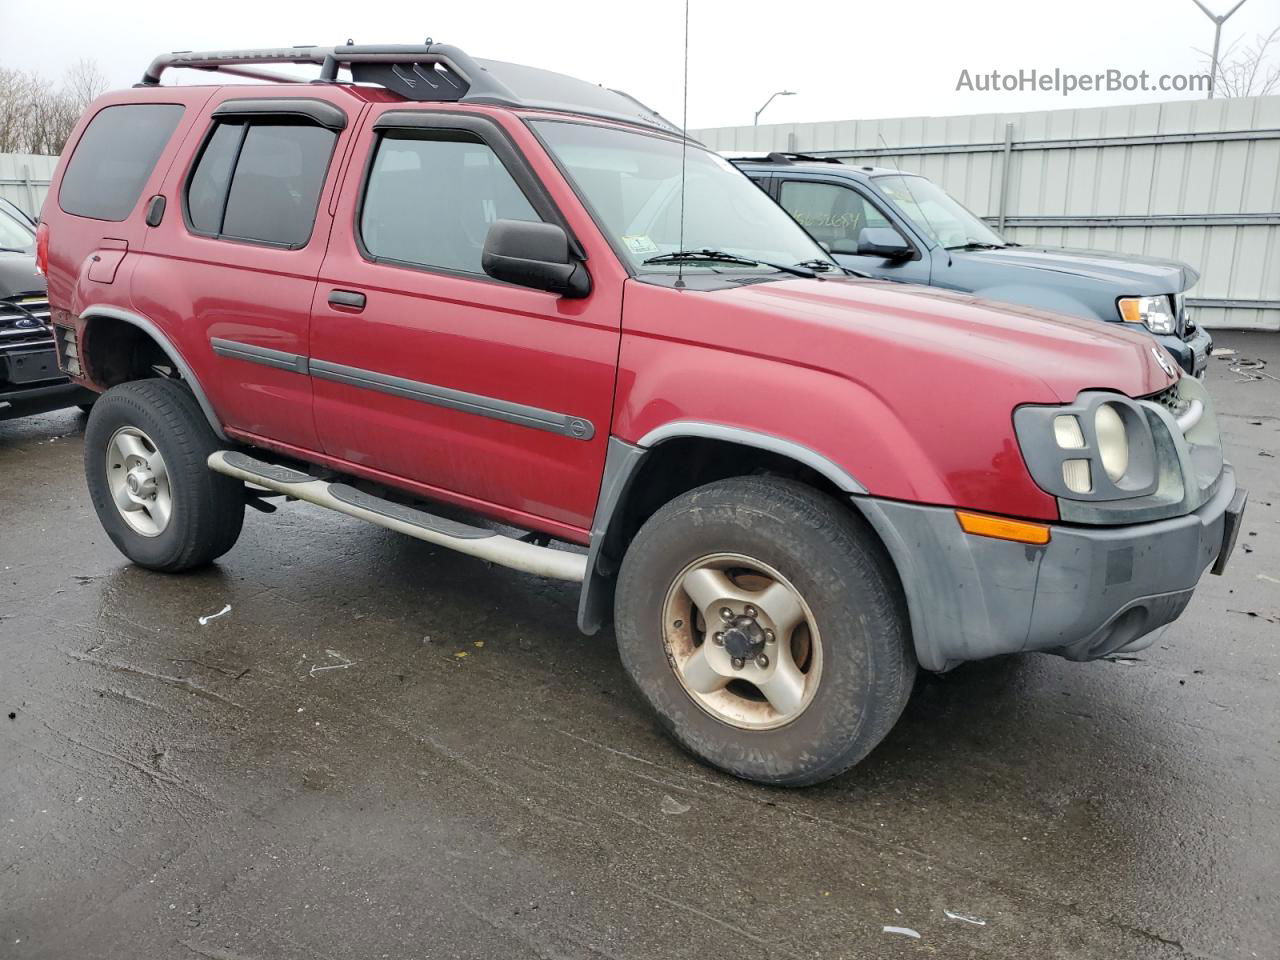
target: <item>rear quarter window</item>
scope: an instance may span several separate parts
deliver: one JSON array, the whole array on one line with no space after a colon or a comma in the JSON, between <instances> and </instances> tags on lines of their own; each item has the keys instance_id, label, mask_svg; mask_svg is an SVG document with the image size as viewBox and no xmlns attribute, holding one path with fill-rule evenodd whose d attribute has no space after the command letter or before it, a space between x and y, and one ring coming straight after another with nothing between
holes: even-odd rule
<instances>
[{"instance_id":1,"label":"rear quarter window","mask_svg":"<svg viewBox=\"0 0 1280 960\"><path fill-rule=\"evenodd\" d=\"M337 136L334 130L298 121L219 121L210 134L189 179L186 191L186 218L191 231L214 238L258 242L295 249L305 246L311 235Z\"/></svg>"},{"instance_id":2,"label":"rear quarter window","mask_svg":"<svg viewBox=\"0 0 1280 960\"><path fill-rule=\"evenodd\" d=\"M136 205L161 153L171 137L185 109L181 105L145 103L107 106L95 115L80 138L62 179L58 199L60 209L71 215L116 222L126 220Z\"/></svg>"}]
</instances>

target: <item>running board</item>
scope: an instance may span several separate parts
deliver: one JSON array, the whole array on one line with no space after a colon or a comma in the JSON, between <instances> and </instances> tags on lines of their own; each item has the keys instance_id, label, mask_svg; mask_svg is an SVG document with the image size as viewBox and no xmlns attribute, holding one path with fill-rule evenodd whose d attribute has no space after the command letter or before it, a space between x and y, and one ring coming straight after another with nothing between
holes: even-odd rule
<instances>
[{"instance_id":1,"label":"running board","mask_svg":"<svg viewBox=\"0 0 1280 960\"><path fill-rule=\"evenodd\" d=\"M344 483L321 480L289 467L260 460L239 452L223 450L212 453L206 462L213 471L474 557L534 575L574 582L583 582L588 558L583 555L514 539L487 529L444 518L370 494Z\"/></svg>"}]
</instances>

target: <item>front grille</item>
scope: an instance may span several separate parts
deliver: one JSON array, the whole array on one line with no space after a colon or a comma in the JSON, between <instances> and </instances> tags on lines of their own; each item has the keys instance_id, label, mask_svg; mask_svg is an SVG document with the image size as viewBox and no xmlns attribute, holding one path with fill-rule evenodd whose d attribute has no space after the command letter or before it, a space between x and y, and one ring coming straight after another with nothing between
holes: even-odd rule
<instances>
[{"instance_id":1,"label":"front grille","mask_svg":"<svg viewBox=\"0 0 1280 960\"><path fill-rule=\"evenodd\" d=\"M1176 418L1186 411L1191 406L1191 401L1179 395L1178 385L1174 384L1165 390L1146 398L1165 407Z\"/></svg>"},{"instance_id":2,"label":"front grille","mask_svg":"<svg viewBox=\"0 0 1280 960\"><path fill-rule=\"evenodd\" d=\"M42 294L23 295L0 301L0 351L7 351L21 347L42 346L52 342L52 332L49 325L50 309L47 298Z\"/></svg>"}]
</instances>

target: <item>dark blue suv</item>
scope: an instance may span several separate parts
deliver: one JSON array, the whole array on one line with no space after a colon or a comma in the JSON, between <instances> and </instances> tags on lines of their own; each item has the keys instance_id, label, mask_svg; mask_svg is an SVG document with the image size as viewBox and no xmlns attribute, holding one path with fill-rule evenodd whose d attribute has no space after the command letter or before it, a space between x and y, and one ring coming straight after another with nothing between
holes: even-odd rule
<instances>
[{"instance_id":1,"label":"dark blue suv","mask_svg":"<svg viewBox=\"0 0 1280 960\"><path fill-rule=\"evenodd\" d=\"M1007 241L928 178L898 170L854 165L802 155L772 153L763 158L733 158L733 162L777 201L844 266L872 276L963 291L980 297L1109 322L1125 322L1146 327L1188 373L1202 377L1212 344L1209 333L1193 324L1184 303L1184 292L1200 278L1196 270L1181 262L1099 251L1023 246Z\"/></svg>"}]
</instances>

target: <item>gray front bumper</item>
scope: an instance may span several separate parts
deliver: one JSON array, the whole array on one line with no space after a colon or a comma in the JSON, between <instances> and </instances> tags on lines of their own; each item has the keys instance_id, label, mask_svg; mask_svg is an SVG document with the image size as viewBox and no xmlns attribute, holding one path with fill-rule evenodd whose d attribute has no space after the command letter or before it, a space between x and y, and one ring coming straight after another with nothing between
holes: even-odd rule
<instances>
[{"instance_id":1,"label":"gray front bumper","mask_svg":"<svg viewBox=\"0 0 1280 960\"><path fill-rule=\"evenodd\" d=\"M1201 379L1208 364L1209 355L1212 348L1212 336L1205 328L1200 327L1189 341L1174 335L1155 335L1155 339L1169 351L1184 371Z\"/></svg>"},{"instance_id":2,"label":"gray front bumper","mask_svg":"<svg viewBox=\"0 0 1280 960\"><path fill-rule=\"evenodd\" d=\"M1179 617L1200 578L1223 547L1225 515L1236 492L1235 472L1226 464L1216 493L1194 513L1167 520L1120 527L1052 527L1050 543L1040 547L964 534L952 509L857 497L853 501L884 540L903 580L918 657L923 668L940 671L964 661L1017 652L1046 651L1075 660L1096 659L1126 647L1140 649L1139 639Z\"/></svg>"}]
</instances>

